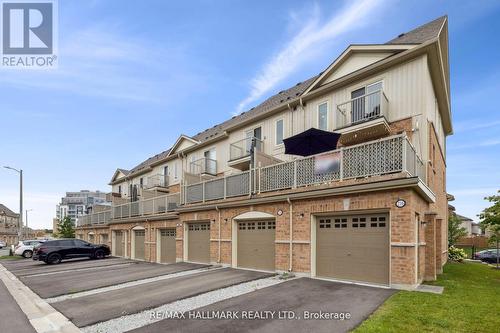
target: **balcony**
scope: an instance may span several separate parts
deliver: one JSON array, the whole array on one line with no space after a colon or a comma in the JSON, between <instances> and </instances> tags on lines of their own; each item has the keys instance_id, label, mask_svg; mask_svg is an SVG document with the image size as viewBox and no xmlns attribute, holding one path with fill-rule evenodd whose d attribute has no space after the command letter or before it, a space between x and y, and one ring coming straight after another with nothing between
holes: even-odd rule
<instances>
[{"instance_id":1,"label":"balcony","mask_svg":"<svg viewBox=\"0 0 500 333\"><path fill-rule=\"evenodd\" d=\"M81 216L77 218L77 222L76 223L77 227L87 226L94 225L101 225L109 223L112 217L112 211L111 209L103 211Z\"/></svg>"},{"instance_id":2,"label":"balcony","mask_svg":"<svg viewBox=\"0 0 500 333\"><path fill-rule=\"evenodd\" d=\"M228 165L234 168L241 170L249 170L250 166L252 152L256 151L263 152L263 142L261 139L254 137L249 137L230 144L230 157Z\"/></svg>"},{"instance_id":3,"label":"balcony","mask_svg":"<svg viewBox=\"0 0 500 333\"><path fill-rule=\"evenodd\" d=\"M151 189L159 187L163 188L168 187L168 179L169 178L164 175L160 174L156 174L148 177L146 183L144 187L144 189Z\"/></svg>"},{"instance_id":4,"label":"balcony","mask_svg":"<svg viewBox=\"0 0 500 333\"><path fill-rule=\"evenodd\" d=\"M336 121L337 125L337 132L342 134L341 143L346 145L358 143L382 137L390 133L390 129L387 120L389 102L384 92L380 89L352 99L337 105Z\"/></svg>"},{"instance_id":5,"label":"balcony","mask_svg":"<svg viewBox=\"0 0 500 333\"><path fill-rule=\"evenodd\" d=\"M214 179L194 184L185 185L183 189L183 201L187 204L204 202L229 198L239 196L311 186L337 182L349 179L364 178L395 173L405 172L410 176L417 176L425 181L425 169L422 161L405 135L397 135L382 139L342 148L328 152L287 162L280 163L254 169L237 174Z\"/></svg>"},{"instance_id":6,"label":"balcony","mask_svg":"<svg viewBox=\"0 0 500 333\"><path fill-rule=\"evenodd\" d=\"M117 219L148 216L158 214L162 214L173 211L177 208L180 202L180 193L174 193L172 194L164 195L119 205L113 207L113 219Z\"/></svg>"},{"instance_id":7,"label":"balcony","mask_svg":"<svg viewBox=\"0 0 500 333\"><path fill-rule=\"evenodd\" d=\"M217 174L217 161L209 158L204 157L190 163L189 167L189 171L191 174L205 176L207 175L212 176L216 176Z\"/></svg>"}]
</instances>

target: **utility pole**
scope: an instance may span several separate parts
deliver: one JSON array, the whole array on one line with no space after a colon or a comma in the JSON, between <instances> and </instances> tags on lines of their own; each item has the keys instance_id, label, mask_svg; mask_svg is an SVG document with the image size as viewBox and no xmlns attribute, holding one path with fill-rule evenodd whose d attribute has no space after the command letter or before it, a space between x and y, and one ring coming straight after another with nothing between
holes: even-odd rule
<instances>
[{"instance_id":1,"label":"utility pole","mask_svg":"<svg viewBox=\"0 0 500 333\"><path fill-rule=\"evenodd\" d=\"M4 166L4 168L12 170L18 173L19 173L20 179L20 206L19 210L18 229L18 236L19 240L21 240L23 224L23 170L21 169L19 170L8 166Z\"/></svg>"}]
</instances>

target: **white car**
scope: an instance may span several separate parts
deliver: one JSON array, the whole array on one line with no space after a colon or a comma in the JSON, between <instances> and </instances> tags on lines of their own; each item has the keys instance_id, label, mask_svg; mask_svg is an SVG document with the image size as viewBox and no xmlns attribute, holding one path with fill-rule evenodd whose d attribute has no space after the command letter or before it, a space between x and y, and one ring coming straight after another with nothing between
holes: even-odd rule
<instances>
[{"instance_id":1,"label":"white car","mask_svg":"<svg viewBox=\"0 0 500 333\"><path fill-rule=\"evenodd\" d=\"M3 249L1 248L6 247L6 243L4 241L0 241L0 249Z\"/></svg>"},{"instance_id":2,"label":"white car","mask_svg":"<svg viewBox=\"0 0 500 333\"><path fill-rule=\"evenodd\" d=\"M33 254L33 247L41 243L45 242L45 240L22 240L24 241L19 241L18 245L15 247L14 254L17 255L23 256L25 258L31 258Z\"/></svg>"}]
</instances>

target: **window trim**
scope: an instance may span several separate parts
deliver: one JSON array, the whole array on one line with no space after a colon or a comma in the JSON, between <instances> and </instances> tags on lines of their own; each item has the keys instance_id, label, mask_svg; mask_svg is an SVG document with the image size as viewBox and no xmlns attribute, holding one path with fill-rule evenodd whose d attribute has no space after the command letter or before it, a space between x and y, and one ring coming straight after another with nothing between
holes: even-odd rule
<instances>
[{"instance_id":1,"label":"window trim","mask_svg":"<svg viewBox=\"0 0 500 333\"><path fill-rule=\"evenodd\" d=\"M330 104L329 100L325 100L323 101L318 103L316 109L316 119L317 127L318 129L328 131L330 126L329 125L329 116ZM326 128L324 129L320 128L320 106L325 105L326 103Z\"/></svg>"},{"instance_id":2,"label":"window trim","mask_svg":"<svg viewBox=\"0 0 500 333\"><path fill-rule=\"evenodd\" d=\"M274 135L275 133L274 142L275 146L280 147L281 147L284 145L285 133L285 123L284 118L278 118L280 119L276 119L274 123ZM280 121L282 122L282 130L281 137L282 135L281 142L279 143L277 142L278 136L278 126L277 126Z\"/></svg>"}]
</instances>

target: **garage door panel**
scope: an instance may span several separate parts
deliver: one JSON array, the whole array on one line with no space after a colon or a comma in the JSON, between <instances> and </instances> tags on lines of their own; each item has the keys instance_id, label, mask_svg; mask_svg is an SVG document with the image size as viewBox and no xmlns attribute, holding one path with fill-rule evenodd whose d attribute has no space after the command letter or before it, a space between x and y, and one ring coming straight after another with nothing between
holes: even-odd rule
<instances>
[{"instance_id":1,"label":"garage door panel","mask_svg":"<svg viewBox=\"0 0 500 333\"><path fill-rule=\"evenodd\" d=\"M320 217L317 222L316 267L316 274L320 276L348 280L385 284L389 284L389 233L388 216L384 214L375 214L371 215L360 215L336 217Z\"/></svg>"},{"instance_id":2,"label":"garage door panel","mask_svg":"<svg viewBox=\"0 0 500 333\"><path fill-rule=\"evenodd\" d=\"M176 263L176 231L173 227L172 229L164 229L160 230L160 263Z\"/></svg>"},{"instance_id":3,"label":"garage door panel","mask_svg":"<svg viewBox=\"0 0 500 333\"><path fill-rule=\"evenodd\" d=\"M115 255L118 256L123 256L124 251L123 234L121 231L116 231L115 234Z\"/></svg>"},{"instance_id":4,"label":"garage door panel","mask_svg":"<svg viewBox=\"0 0 500 333\"><path fill-rule=\"evenodd\" d=\"M237 256L238 267L266 270L275 270L275 221L261 221L259 222L242 222L238 223Z\"/></svg>"},{"instance_id":5,"label":"garage door panel","mask_svg":"<svg viewBox=\"0 0 500 333\"><path fill-rule=\"evenodd\" d=\"M210 262L210 223L190 223L188 226L188 260L193 262L208 263Z\"/></svg>"},{"instance_id":6,"label":"garage door panel","mask_svg":"<svg viewBox=\"0 0 500 333\"><path fill-rule=\"evenodd\" d=\"M134 252L135 250L134 258L137 259L144 260L145 258L145 231L143 230L135 230L134 233L134 239L135 237L134 246Z\"/></svg>"}]
</instances>

